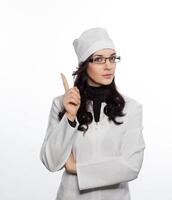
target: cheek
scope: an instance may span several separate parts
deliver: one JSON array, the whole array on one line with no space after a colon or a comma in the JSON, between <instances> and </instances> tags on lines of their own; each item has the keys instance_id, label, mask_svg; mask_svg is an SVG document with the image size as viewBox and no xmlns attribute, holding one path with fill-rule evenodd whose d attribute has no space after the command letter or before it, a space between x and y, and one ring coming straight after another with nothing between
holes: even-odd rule
<instances>
[{"instance_id":1,"label":"cheek","mask_svg":"<svg viewBox=\"0 0 172 200\"><path fill-rule=\"evenodd\" d=\"M102 70L96 66L91 66L87 68L87 72L90 77L95 77L100 76L100 72Z\"/></svg>"}]
</instances>

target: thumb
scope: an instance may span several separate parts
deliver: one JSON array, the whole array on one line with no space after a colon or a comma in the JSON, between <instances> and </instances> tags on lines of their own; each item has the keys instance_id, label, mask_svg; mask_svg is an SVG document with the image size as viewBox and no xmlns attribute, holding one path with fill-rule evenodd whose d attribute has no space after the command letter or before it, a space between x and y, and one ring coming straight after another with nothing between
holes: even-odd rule
<instances>
[{"instance_id":1,"label":"thumb","mask_svg":"<svg viewBox=\"0 0 172 200\"><path fill-rule=\"evenodd\" d=\"M69 88L69 86L66 78L64 74L63 73L59 73L61 74L61 79L62 77L63 84L65 91L66 92Z\"/></svg>"}]
</instances>

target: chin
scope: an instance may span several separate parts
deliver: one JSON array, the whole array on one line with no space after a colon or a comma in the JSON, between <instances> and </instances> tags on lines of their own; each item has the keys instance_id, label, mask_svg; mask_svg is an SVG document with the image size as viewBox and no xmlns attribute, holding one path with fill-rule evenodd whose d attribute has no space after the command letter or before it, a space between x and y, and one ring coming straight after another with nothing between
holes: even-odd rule
<instances>
[{"instance_id":1,"label":"chin","mask_svg":"<svg viewBox=\"0 0 172 200\"><path fill-rule=\"evenodd\" d=\"M104 80L103 79L102 84L107 85L111 83L112 83L113 79L106 79L108 80Z\"/></svg>"}]
</instances>

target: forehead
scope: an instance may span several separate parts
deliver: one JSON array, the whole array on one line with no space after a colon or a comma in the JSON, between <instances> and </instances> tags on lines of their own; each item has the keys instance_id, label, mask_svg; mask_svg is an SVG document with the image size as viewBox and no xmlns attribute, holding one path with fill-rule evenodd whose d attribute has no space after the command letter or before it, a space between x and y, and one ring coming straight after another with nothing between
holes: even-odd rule
<instances>
[{"instance_id":1,"label":"forehead","mask_svg":"<svg viewBox=\"0 0 172 200\"><path fill-rule=\"evenodd\" d=\"M102 49L95 52L94 53L93 55L97 55L108 56L116 52L115 51L114 49L106 48L104 49Z\"/></svg>"}]
</instances>

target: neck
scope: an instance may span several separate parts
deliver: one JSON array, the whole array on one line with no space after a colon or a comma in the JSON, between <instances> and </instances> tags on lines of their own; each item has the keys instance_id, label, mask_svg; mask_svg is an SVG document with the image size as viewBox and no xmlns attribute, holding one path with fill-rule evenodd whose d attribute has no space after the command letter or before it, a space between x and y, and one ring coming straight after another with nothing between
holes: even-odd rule
<instances>
[{"instance_id":1,"label":"neck","mask_svg":"<svg viewBox=\"0 0 172 200\"><path fill-rule=\"evenodd\" d=\"M113 83L109 83L111 84L105 85L96 86L88 85L86 91L87 89L87 93L88 99L90 99L97 102L98 101L100 102L105 101L105 97L106 97L109 91L110 87L110 85Z\"/></svg>"}]
</instances>

